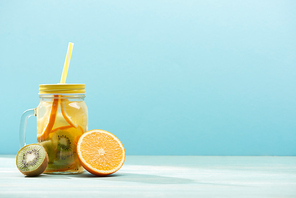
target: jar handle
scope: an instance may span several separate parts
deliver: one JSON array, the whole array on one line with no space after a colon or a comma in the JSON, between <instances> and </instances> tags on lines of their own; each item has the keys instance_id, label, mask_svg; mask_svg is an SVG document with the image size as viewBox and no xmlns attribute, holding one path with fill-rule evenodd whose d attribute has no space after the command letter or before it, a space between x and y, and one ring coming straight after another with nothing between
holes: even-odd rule
<instances>
[{"instance_id":1,"label":"jar handle","mask_svg":"<svg viewBox=\"0 0 296 198\"><path fill-rule=\"evenodd\" d=\"M26 145L26 130L28 118L32 116L36 116L36 110L35 108L33 109L29 109L23 112L23 113L21 117L19 132L19 141L20 147L22 147Z\"/></svg>"}]
</instances>

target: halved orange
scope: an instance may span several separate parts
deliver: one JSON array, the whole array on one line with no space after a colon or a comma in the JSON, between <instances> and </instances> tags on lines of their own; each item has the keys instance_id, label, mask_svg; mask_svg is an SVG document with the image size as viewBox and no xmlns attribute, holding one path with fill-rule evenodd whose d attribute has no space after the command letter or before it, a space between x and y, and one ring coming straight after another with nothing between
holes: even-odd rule
<instances>
[{"instance_id":1,"label":"halved orange","mask_svg":"<svg viewBox=\"0 0 296 198\"><path fill-rule=\"evenodd\" d=\"M113 173L119 170L122 166L125 160L125 151L124 147L118 138L113 134L107 131L99 129L95 129L87 132L82 135L79 140L77 146L77 151L78 157L82 165L86 170L95 175L102 176L108 175Z\"/></svg>"}]
</instances>

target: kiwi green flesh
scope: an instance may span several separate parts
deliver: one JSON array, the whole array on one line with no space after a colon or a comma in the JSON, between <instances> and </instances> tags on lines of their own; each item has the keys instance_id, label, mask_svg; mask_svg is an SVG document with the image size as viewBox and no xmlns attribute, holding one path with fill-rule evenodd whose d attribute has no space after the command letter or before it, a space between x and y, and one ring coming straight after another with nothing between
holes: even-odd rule
<instances>
[{"instance_id":1,"label":"kiwi green flesh","mask_svg":"<svg viewBox=\"0 0 296 198\"><path fill-rule=\"evenodd\" d=\"M73 151L74 149L74 136L70 133L66 131L62 130L56 131L52 138L52 140L53 144L56 149L56 150L61 151Z\"/></svg>"},{"instance_id":2,"label":"kiwi green flesh","mask_svg":"<svg viewBox=\"0 0 296 198\"><path fill-rule=\"evenodd\" d=\"M40 143L45 149L48 155L49 161L48 163L53 163L55 159L56 154L54 153L56 153L52 142L51 140L48 140L44 141Z\"/></svg>"},{"instance_id":3,"label":"kiwi green flesh","mask_svg":"<svg viewBox=\"0 0 296 198\"><path fill-rule=\"evenodd\" d=\"M69 132L65 130L59 130L55 132L51 139L53 144L53 146L56 151L55 156L55 160L53 164L54 165L68 165L68 164L73 162L76 155L76 147L74 144L74 135Z\"/></svg>"},{"instance_id":4,"label":"kiwi green flesh","mask_svg":"<svg viewBox=\"0 0 296 198\"><path fill-rule=\"evenodd\" d=\"M79 163L78 165L77 163L73 161L72 163L64 164L57 164L59 163L55 164L56 163L52 164L48 164L46 171L56 170L57 171L64 171L66 169L74 169L75 167L79 167Z\"/></svg>"},{"instance_id":5,"label":"kiwi green flesh","mask_svg":"<svg viewBox=\"0 0 296 198\"><path fill-rule=\"evenodd\" d=\"M28 176L37 176L44 172L47 166L48 162L48 156L44 147L39 144L29 144L20 149L16 157L16 165L20 172Z\"/></svg>"},{"instance_id":6,"label":"kiwi green flesh","mask_svg":"<svg viewBox=\"0 0 296 198\"><path fill-rule=\"evenodd\" d=\"M45 173L56 172L61 172L70 170L73 171L73 170L75 171L79 170L80 166L80 163L76 154L77 153L68 152L60 153L62 152L57 152L57 159L52 164L48 164Z\"/></svg>"}]
</instances>

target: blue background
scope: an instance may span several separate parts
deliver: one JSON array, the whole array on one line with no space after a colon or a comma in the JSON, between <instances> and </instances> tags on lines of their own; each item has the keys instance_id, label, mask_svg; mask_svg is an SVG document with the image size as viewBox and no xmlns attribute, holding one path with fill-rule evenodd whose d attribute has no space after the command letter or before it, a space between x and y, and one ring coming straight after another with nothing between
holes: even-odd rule
<instances>
[{"instance_id":1,"label":"blue background","mask_svg":"<svg viewBox=\"0 0 296 198\"><path fill-rule=\"evenodd\" d=\"M74 47L67 80L68 83L85 83L87 91L86 101L89 111L89 129L105 129L117 135L124 145L128 155L296 155L296 23L296 1L276 1L268 0L240 1L236 0L198 1L186 0L160 1L156 0L102 1L0 1L0 24L1 112L0 119L1 125L0 154L14 154L19 150L18 139L18 131L20 116L24 110L35 107L39 104L38 85L59 82L69 41L74 42ZM36 142L36 118L30 118L28 125L27 143Z\"/></svg>"}]
</instances>

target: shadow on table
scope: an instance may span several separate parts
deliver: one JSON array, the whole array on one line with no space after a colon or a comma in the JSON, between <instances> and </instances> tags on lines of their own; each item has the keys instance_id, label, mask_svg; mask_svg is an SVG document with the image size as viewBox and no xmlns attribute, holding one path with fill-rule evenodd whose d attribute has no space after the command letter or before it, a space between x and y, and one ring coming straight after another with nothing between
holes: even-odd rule
<instances>
[{"instance_id":1,"label":"shadow on table","mask_svg":"<svg viewBox=\"0 0 296 198\"><path fill-rule=\"evenodd\" d=\"M82 173L84 174L70 175L48 175L46 174L38 176L41 178L52 179L73 179L78 178L76 179L86 178L98 180L118 181L121 182L130 182L158 184L186 184L193 183L194 181L190 179L162 176L154 175L142 174L126 173L114 174L102 177L93 175L89 173Z\"/></svg>"},{"instance_id":2,"label":"shadow on table","mask_svg":"<svg viewBox=\"0 0 296 198\"><path fill-rule=\"evenodd\" d=\"M116 174L105 177L107 178L102 178L102 177L99 179L109 179L113 181L117 181L134 182L146 183L161 184L184 184L193 183L194 181L190 179L181 178L173 177L161 176L155 175L127 173L123 173L119 174ZM93 177L91 174L91 176L84 174L79 176L84 177Z\"/></svg>"},{"instance_id":3,"label":"shadow on table","mask_svg":"<svg viewBox=\"0 0 296 198\"><path fill-rule=\"evenodd\" d=\"M200 185L204 185L225 186L243 186L241 185L232 184L218 183L214 182L214 183L203 182L199 182L195 180L183 178L174 177L162 176L146 174L124 173L116 173L111 175L105 176L96 176L91 174L87 172L85 172L81 174L71 175L59 175L43 174L38 176L38 178L47 179L57 179L55 180L64 179L88 179L104 181L117 182L115 181L122 182L133 182L137 183L156 184L192 184L194 183ZM26 177L29 179L35 177Z\"/></svg>"}]
</instances>

